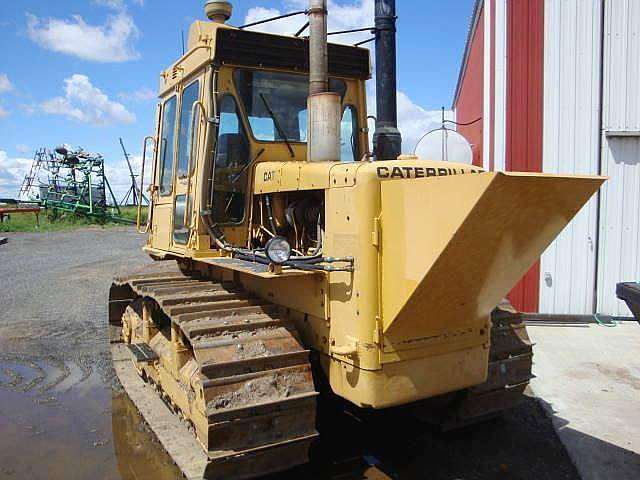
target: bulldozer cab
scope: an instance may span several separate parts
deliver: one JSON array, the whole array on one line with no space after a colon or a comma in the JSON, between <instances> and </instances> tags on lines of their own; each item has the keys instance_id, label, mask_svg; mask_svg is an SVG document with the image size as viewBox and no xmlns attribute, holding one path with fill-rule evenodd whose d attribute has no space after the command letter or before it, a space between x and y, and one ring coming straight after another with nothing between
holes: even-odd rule
<instances>
[{"instance_id":1,"label":"bulldozer cab","mask_svg":"<svg viewBox=\"0 0 640 480\"><path fill-rule=\"evenodd\" d=\"M260 70L238 67L224 68L222 76L229 77L226 88L221 89L218 99L219 119L213 173L213 208L212 221L219 225L236 225L243 222L247 205L246 192L250 189L251 167L255 161L265 159L288 161L306 160L308 75L281 71ZM359 161L359 154L357 106L348 103L344 108L342 121L343 139L340 161ZM348 80L332 79L331 84L332 90L345 98Z\"/></svg>"},{"instance_id":2,"label":"bulldozer cab","mask_svg":"<svg viewBox=\"0 0 640 480\"><path fill-rule=\"evenodd\" d=\"M188 52L170 68L162 73L153 190L152 213L150 223L152 248L183 255L187 250L207 251L208 235L199 222L198 213L203 210L209 212L212 223L222 230L227 240L234 244L244 244L247 237L247 213L251 207L251 193L255 164L263 161L280 162L305 161L307 153L307 100L309 95L308 40L240 30L222 24L196 21L190 32ZM330 45L330 90L340 96L342 105L341 140L340 158L335 161L358 162L368 149L365 80L370 77L369 52L365 49L341 45Z\"/></svg>"}]
</instances>

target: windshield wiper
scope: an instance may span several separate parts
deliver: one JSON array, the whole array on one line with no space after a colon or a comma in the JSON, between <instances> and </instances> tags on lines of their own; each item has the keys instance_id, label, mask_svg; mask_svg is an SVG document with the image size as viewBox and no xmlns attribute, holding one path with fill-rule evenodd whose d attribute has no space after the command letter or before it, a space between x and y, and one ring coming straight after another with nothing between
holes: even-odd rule
<instances>
[{"instance_id":1,"label":"windshield wiper","mask_svg":"<svg viewBox=\"0 0 640 480\"><path fill-rule=\"evenodd\" d=\"M235 184L240 178L245 171L258 160L265 151L263 147L256 155L252 161L247 163L231 180L230 184Z\"/></svg>"},{"instance_id":2,"label":"windshield wiper","mask_svg":"<svg viewBox=\"0 0 640 480\"><path fill-rule=\"evenodd\" d=\"M285 142L288 148L292 158L294 158L295 154L293 149L288 139L277 118L272 110L263 93L259 93L260 97L265 105L267 111L271 117L277 130L281 137Z\"/></svg>"}]
</instances>

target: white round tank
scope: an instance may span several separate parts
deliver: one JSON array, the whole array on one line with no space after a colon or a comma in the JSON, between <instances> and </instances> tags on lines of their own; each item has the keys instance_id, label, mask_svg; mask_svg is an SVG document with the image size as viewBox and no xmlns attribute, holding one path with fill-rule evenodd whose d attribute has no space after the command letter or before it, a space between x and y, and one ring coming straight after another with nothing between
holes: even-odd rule
<instances>
[{"instance_id":1,"label":"white round tank","mask_svg":"<svg viewBox=\"0 0 640 480\"><path fill-rule=\"evenodd\" d=\"M453 130L447 129L438 129L430 132L419 142L416 148L416 155L425 160L440 160L468 164L472 164L473 155L471 146L467 140L459 133Z\"/></svg>"}]
</instances>

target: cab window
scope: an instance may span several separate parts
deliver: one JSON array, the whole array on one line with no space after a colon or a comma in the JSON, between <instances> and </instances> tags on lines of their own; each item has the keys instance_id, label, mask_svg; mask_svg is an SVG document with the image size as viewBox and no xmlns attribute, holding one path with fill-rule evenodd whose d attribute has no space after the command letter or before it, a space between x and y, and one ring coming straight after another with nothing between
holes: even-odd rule
<instances>
[{"instance_id":1,"label":"cab window","mask_svg":"<svg viewBox=\"0 0 640 480\"><path fill-rule=\"evenodd\" d=\"M358 132L357 111L355 107L348 105L344 110L341 123L341 156L340 160L343 162L352 162L358 160Z\"/></svg>"},{"instance_id":2,"label":"cab window","mask_svg":"<svg viewBox=\"0 0 640 480\"><path fill-rule=\"evenodd\" d=\"M160 140L160 155L158 159L159 173L159 189L160 195L170 195L172 192L172 178L174 163L174 141L176 114L176 97L174 96L164 103L162 124Z\"/></svg>"},{"instance_id":3,"label":"cab window","mask_svg":"<svg viewBox=\"0 0 640 480\"><path fill-rule=\"evenodd\" d=\"M242 124L236 103L232 96L227 95L222 98L219 108L220 118L218 137L215 154L214 171L213 218L217 224L236 224L243 222L245 210L245 194L247 186L247 172L250 160L248 140Z\"/></svg>"},{"instance_id":4,"label":"cab window","mask_svg":"<svg viewBox=\"0 0 640 480\"><path fill-rule=\"evenodd\" d=\"M239 69L234 72L234 81L242 104L246 112L249 125L254 138L262 142L281 142L286 140L290 142L307 142L307 102L309 91L309 79L308 75ZM330 90L339 94L343 99L346 92L346 85L344 81L337 79L330 79Z\"/></svg>"},{"instance_id":5,"label":"cab window","mask_svg":"<svg viewBox=\"0 0 640 480\"><path fill-rule=\"evenodd\" d=\"M195 81L185 88L182 94L179 132L178 143L178 159L177 172L178 178L183 178L187 176L190 163L191 146L192 134L191 127L192 113L194 104L199 98L199 81ZM200 122L194 122L196 128Z\"/></svg>"}]
</instances>

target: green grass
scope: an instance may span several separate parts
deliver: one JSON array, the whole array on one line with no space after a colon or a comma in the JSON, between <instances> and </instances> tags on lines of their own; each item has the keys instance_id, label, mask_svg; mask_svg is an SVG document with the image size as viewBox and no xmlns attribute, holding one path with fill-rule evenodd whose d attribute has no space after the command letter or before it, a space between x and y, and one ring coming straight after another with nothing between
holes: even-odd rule
<instances>
[{"instance_id":1,"label":"green grass","mask_svg":"<svg viewBox=\"0 0 640 480\"><path fill-rule=\"evenodd\" d=\"M69 230L91 226L95 226L107 228L126 225L127 223L108 221L110 222L104 223L97 219L66 213L54 218L44 209L40 214L40 225L37 229L35 213L27 213L11 214L10 219L6 219L0 223L0 232L39 232ZM135 223L137 212L137 207L121 207L121 213L119 217ZM146 206L143 210L143 223L146 218ZM116 211L113 215L117 215Z\"/></svg>"}]
</instances>

